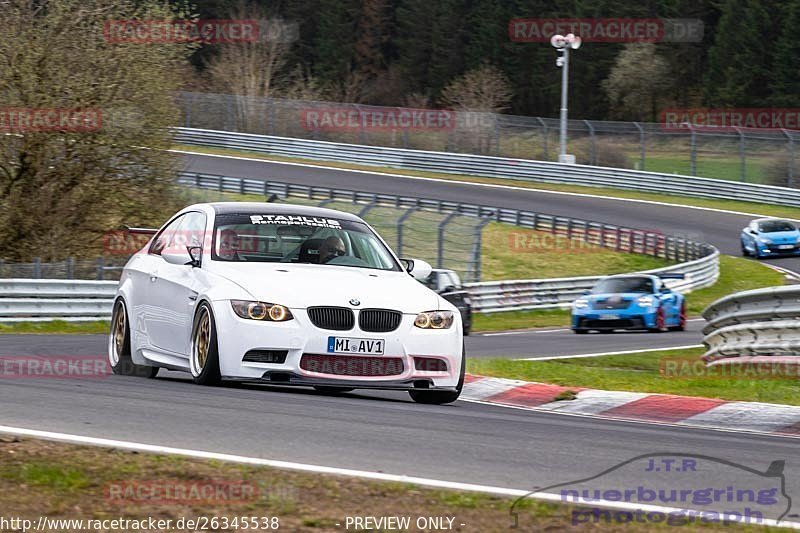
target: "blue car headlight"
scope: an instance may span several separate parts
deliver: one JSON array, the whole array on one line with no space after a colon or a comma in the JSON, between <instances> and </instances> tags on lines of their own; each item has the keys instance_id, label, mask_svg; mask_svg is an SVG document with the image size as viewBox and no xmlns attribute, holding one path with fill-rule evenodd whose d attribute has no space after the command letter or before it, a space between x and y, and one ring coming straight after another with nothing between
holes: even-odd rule
<instances>
[{"instance_id":1,"label":"blue car headlight","mask_svg":"<svg viewBox=\"0 0 800 533\"><path fill-rule=\"evenodd\" d=\"M575 300L573 304L573 309L575 310L579 310L587 308L589 304L588 299L584 298L580 298L576 300Z\"/></svg>"},{"instance_id":2,"label":"blue car headlight","mask_svg":"<svg viewBox=\"0 0 800 533\"><path fill-rule=\"evenodd\" d=\"M653 297L651 296L642 296L637 299L637 304L641 307L652 307L655 301Z\"/></svg>"},{"instance_id":3,"label":"blue car headlight","mask_svg":"<svg viewBox=\"0 0 800 533\"><path fill-rule=\"evenodd\" d=\"M768 244L769 245L773 244L773 242L772 240L765 237L758 237L758 239L757 240L764 244Z\"/></svg>"}]
</instances>

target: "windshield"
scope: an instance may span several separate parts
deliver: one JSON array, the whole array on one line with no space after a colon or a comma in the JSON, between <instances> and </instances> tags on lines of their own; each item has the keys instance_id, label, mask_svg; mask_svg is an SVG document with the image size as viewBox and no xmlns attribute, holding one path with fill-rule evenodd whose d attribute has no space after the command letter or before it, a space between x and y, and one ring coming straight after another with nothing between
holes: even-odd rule
<instances>
[{"instance_id":1,"label":"windshield","mask_svg":"<svg viewBox=\"0 0 800 533\"><path fill-rule=\"evenodd\" d=\"M354 221L286 214L245 213L217 215L215 222L212 259L217 261L240 262L305 263L309 264L346 266L397 271L401 270L389 251L366 224Z\"/></svg>"},{"instance_id":2,"label":"windshield","mask_svg":"<svg viewBox=\"0 0 800 533\"><path fill-rule=\"evenodd\" d=\"M788 221L778 220L772 221L766 221L759 223L759 232L769 233L776 232L793 231L796 229L794 225Z\"/></svg>"},{"instance_id":3,"label":"windshield","mask_svg":"<svg viewBox=\"0 0 800 533\"><path fill-rule=\"evenodd\" d=\"M630 278L612 278L600 281L591 291L594 294L619 293L654 293L654 284L652 279L645 277L632 277Z\"/></svg>"}]
</instances>

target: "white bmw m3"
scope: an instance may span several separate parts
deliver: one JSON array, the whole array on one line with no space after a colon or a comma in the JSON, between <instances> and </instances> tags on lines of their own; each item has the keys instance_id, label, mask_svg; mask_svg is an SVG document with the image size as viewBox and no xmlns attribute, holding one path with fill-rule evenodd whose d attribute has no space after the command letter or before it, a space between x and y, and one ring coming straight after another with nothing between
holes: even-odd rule
<instances>
[{"instance_id":1,"label":"white bmw m3","mask_svg":"<svg viewBox=\"0 0 800 533\"><path fill-rule=\"evenodd\" d=\"M431 267L423 261L399 259L371 227L355 215L328 209L281 204L231 203L196 204L181 211L159 230L131 230L155 234L144 249L134 255L124 268L115 300L109 343L109 360L115 374L155 376L159 368L190 372L196 384L215 385L223 380L252 381L274 384L312 386L325 392L341 392L358 388L408 391L415 402L441 404L457 400L463 386L465 361L460 313L454 306L416 280L427 278Z\"/></svg>"}]
</instances>

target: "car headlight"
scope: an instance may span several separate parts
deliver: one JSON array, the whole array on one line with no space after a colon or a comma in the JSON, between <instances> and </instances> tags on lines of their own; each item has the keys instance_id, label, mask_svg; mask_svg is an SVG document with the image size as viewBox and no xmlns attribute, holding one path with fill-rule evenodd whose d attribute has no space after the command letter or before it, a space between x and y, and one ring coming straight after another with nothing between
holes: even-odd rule
<instances>
[{"instance_id":1,"label":"car headlight","mask_svg":"<svg viewBox=\"0 0 800 533\"><path fill-rule=\"evenodd\" d=\"M758 240L763 243L766 244L773 244L773 242L772 240L765 237L758 237Z\"/></svg>"},{"instance_id":2,"label":"car headlight","mask_svg":"<svg viewBox=\"0 0 800 533\"><path fill-rule=\"evenodd\" d=\"M642 307L650 307L653 305L654 301L653 297L649 296L642 296L637 299L637 304Z\"/></svg>"},{"instance_id":3,"label":"car headlight","mask_svg":"<svg viewBox=\"0 0 800 533\"><path fill-rule=\"evenodd\" d=\"M583 298L578 298L580 299L575 300L573 304L573 308L576 309L582 309L587 308L589 303L587 299Z\"/></svg>"},{"instance_id":4,"label":"car headlight","mask_svg":"<svg viewBox=\"0 0 800 533\"><path fill-rule=\"evenodd\" d=\"M288 308L282 305L257 301L253 301L231 300L231 304L234 311L239 317L247 319L279 322L292 320L293 316Z\"/></svg>"},{"instance_id":5,"label":"car headlight","mask_svg":"<svg viewBox=\"0 0 800 533\"><path fill-rule=\"evenodd\" d=\"M450 311L429 311L419 313L415 319L414 324L417 327L423 329L446 329L450 328L453 322L453 313Z\"/></svg>"}]
</instances>

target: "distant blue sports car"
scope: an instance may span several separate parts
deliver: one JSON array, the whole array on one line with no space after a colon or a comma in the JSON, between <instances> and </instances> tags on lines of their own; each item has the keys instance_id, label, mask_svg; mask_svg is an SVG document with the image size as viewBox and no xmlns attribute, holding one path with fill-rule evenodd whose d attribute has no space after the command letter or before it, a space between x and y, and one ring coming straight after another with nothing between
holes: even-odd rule
<instances>
[{"instance_id":1,"label":"distant blue sports car","mask_svg":"<svg viewBox=\"0 0 800 533\"><path fill-rule=\"evenodd\" d=\"M683 274L667 274L660 276L641 274L609 276L601 280L589 291L573 303L571 329L577 334L583 334L593 330L604 332L611 332L615 330L647 330L652 332L673 331L684 331L686 324L686 305L684 296L672 290L664 284L663 279L683 279Z\"/></svg>"},{"instance_id":2,"label":"distant blue sports car","mask_svg":"<svg viewBox=\"0 0 800 533\"><path fill-rule=\"evenodd\" d=\"M743 256L753 256L758 259L768 257L783 255L795 255L800 254L800 232L794 222L781 219L764 218L753 220L747 227L742 230L741 237L741 248Z\"/></svg>"}]
</instances>

